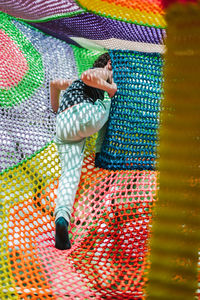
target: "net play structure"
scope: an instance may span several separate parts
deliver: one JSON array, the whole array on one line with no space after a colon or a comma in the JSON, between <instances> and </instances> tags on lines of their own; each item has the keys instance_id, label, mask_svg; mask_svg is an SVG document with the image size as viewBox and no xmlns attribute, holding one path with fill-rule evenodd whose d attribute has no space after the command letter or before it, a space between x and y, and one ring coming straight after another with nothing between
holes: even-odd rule
<instances>
[{"instance_id":1,"label":"net play structure","mask_svg":"<svg viewBox=\"0 0 200 300\"><path fill-rule=\"evenodd\" d=\"M119 299L186 300L199 299L198 277L200 166L200 12L199 1L149 0L22 0L0 1L0 182L0 299L82 299ZM81 178L75 201L69 230L72 246L70 250L61 251L55 248L55 228L54 211L60 174L60 161L54 141L56 116L50 105L49 81L59 78L78 78L84 70L91 67L96 58L104 52L109 52L111 58L114 78L119 90L112 99L109 121L100 155L95 160L95 146L96 134L87 139Z\"/></svg>"}]
</instances>

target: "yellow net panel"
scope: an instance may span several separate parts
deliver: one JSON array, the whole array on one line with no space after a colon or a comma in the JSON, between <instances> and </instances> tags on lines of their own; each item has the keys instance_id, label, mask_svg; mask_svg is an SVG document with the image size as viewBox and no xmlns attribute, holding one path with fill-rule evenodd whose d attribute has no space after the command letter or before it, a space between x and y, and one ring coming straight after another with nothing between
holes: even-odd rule
<instances>
[{"instance_id":1,"label":"yellow net panel","mask_svg":"<svg viewBox=\"0 0 200 300\"><path fill-rule=\"evenodd\" d=\"M162 7L162 1L160 0L153 1L145 0L140 1L140 0L135 1L129 0L128 1L124 0L96 0L92 1L86 0L78 0L77 3L79 3L82 8L100 15L119 20L133 23L141 25L161 27L165 27L166 25L164 17L164 11Z\"/></svg>"}]
</instances>

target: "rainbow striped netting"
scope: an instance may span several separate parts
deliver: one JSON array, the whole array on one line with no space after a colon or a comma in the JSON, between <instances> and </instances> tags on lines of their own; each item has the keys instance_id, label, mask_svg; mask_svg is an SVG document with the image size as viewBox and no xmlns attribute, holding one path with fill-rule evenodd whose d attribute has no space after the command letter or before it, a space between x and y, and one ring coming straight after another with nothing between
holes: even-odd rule
<instances>
[{"instance_id":1,"label":"rainbow striped netting","mask_svg":"<svg viewBox=\"0 0 200 300\"><path fill-rule=\"evenodd\" d=\"M125 299L142 299L146 298L145 285L147 280L150 227L152 218L152 208L155 201L157 188L156 149L159 124L162 87L162 74L165 32L166 24L161 0L125 1L121 0L69 1L22 1L10 0L5 4L0 2L0 72L1 78L0 89L0 169L1 198L0 211L0 279L0 299ZM118 91L112 102L109 122L101 154L95 162L94 150L96 135L87 139L85 155L80 182L74 206L70 228L72 248L66 251L57 250L54 246L54 218L53 214L60 173L60 164L56 147L53 141L55 130L55 115L50 105L49 83L51 79L76 77L89 68L97 57L105 51L109 51L112 61Z\"/></svg>"}]
</instances>

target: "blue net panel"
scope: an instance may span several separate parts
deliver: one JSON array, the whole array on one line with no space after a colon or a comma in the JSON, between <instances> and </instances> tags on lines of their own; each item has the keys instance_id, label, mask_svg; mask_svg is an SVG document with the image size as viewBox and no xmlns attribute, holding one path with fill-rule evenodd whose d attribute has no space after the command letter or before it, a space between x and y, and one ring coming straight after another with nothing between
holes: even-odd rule
<instances>
[{"instance_id":1,"label":"blue net panel","mask_svg":"<svg viewBox=\"0 0 200 300\"><path fill-rule=\"evenodd\" d=\"M163 62L162 55L158 53L145 53L133 51L121 50L110 50L110 54L112 61L114 80L118 87L118 91L112 100L110 116L106 135L100 155L96 159L95 164L99 167L110 170L154 170L156 157L157 132L159 123L159 118L161 97L162 71Z\"/></svg>"}]
</instances>

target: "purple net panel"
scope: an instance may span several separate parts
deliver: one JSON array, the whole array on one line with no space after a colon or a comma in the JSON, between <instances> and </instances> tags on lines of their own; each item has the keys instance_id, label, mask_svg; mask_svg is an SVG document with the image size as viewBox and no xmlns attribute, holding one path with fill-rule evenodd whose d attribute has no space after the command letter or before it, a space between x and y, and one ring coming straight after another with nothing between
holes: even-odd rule
<instances>
[{"instance_id":1,"label":"purple net panel","mask_svg":"<svg viewBox=\"0 0 200 300\"><path fill-rule=\"evenodd\" d=\"M53 18L72 15L73 14L79 13L83 11L77 4L75 1L71 0L53 0L55 1L49 0L22 0L24 1L18 0L10 0L6 1L0 1L0 10L8 14L18 18L30 20L37 20L44 19Z\"/></svg>"},{"instance_id":2,"label":"purple net panel","mask_svg":"<svg viewBox=\"0 0 200 300\"><path fill-rule=\"evenodd\" d=\"M69 37L80 37L93 40L107 40L112 38L127 41L156 44L164 44L164 40L166 33L165 29L150 27L143 26L111 19L88 13L84 13L68 18L64 18L50 21L43 23L32 23L32 25L43 31L53 35L63 40Z\"/></svg>"},{"instance_id":3,"label":"purple net panel","mask_svg":"<svg viewBox=\"0 0 200 300\"><path fill-rule=\"evenodd\" d=\"M54 139L55 131L55 120L56 116L51 107L50 100L49 81L58 78L73 78L78 76L77 70L72 48L64 42L47 35L29 26L17 21L11 21L13 20L5 15L1 19L2 30L0 37L4 46L3 51L6 51L7 55L3 55L6 67L0 69L1 75L4 79L4 86L1 90L0 96L0 133L1 137L0 142L1 157L0 166L1 170L8 168L20 162L26 158L32 155ZM10 44L7 48L7 40Z\"/></svg>"}]
</instances>

